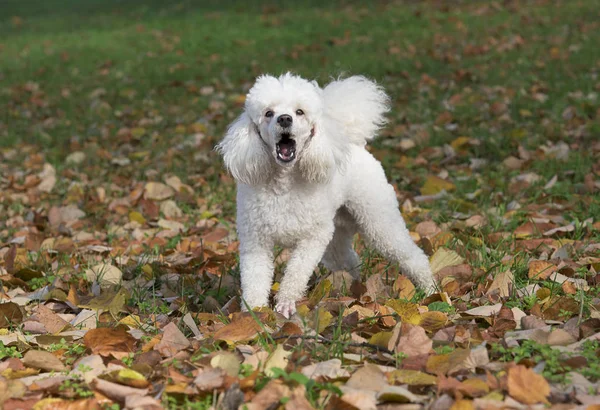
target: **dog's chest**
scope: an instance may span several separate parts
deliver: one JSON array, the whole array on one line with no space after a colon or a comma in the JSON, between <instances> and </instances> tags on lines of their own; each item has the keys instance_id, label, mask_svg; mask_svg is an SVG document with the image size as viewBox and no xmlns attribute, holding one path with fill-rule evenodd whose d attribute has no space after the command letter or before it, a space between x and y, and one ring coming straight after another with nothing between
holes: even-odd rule
<instances>
[{"instance_id":1,"label":"dog's chest","mask_svg":"<svg viewBox=\"0 0 600 410\"><path fill-rule=\"evenodd\" d=\"M300 240L312 236L327 220L331 221L333 217L332 212L324 203L324 199L320 193L311 193L293 191L276 195L269 193L257 193L250 199L251 205L248 209L248 222L257 230L267 236L277 244L285 247L292 246Z\"/></svg>"}]
</instances>

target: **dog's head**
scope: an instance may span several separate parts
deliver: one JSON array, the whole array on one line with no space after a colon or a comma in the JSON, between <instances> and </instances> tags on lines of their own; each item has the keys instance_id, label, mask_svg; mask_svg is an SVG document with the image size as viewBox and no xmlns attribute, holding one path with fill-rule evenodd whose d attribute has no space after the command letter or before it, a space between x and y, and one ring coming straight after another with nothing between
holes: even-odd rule
<instances>
[{"instance_id":1,"label":"dog's head","mask_svg":"<svg viewBox=\"0 0 600 410\"><path fill-rule=\"evenodd\" d=\"M362 76L353 76L346 79L334 80L321 90L318 84L288 73L277 78L267 75L259 77L247 95L244 113L230 125L223 141L216 147L223 155L225 164L237 181L250 185L255 185L269 181L274 172L292 172L310 183L325 183L330 180L333 170L345 168L352 145L363 146L376 135L376 131L385 123L385 113L388 109L389 100L383 89L374 82Z\"/></svg>"},{"instance_id":2,"label":"dog's head","mask_svg":"<svg viewBox=\"0 0 600 410\"><path fill-rule=\"evenodd\" d=\"M237 181L250 185L262 184L279 169L287 169L299 173L306 181L318 183L328 181L340 150L333 146L322 126L321 121L324 109L323 91L316 83L288 73L277 78L269 75L260 76L247 95L244 113L230 125L224 139L216 148L223 156L225 164Z\"/></svg>"},{"instance_id":3,"label":"dog's head","mask_svg":"<svg viewBox=\"0 0 600 410\"><path fill-rule=\"evenodd\" d=\"M303 151L315 135L317 124L322 112L322 101L320 88L314 83L288 73L278 78L270 76L260 76L250 90L247 97L245 107L246 111L257 130L258 136L266 146L274 160L279 166L290 167L302 156Z\"/></svg>"}]
</instances>

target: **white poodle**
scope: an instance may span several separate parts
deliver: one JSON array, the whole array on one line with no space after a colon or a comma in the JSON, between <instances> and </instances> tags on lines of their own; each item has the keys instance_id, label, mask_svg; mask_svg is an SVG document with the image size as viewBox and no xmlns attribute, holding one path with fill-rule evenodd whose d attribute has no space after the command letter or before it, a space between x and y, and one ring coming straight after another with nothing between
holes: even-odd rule
<instances>
[{"instance_id":1,"label":"white poodle","mask_svg":"<svg viewBox=\"0 0 600 410\"><path fill-rule=\"evenodd\" d=\"M288 73L277 78L266 75L260 76L247 95L244 113L230 126L224 139L217 147L227 167L237 182L237 221L240 249L242 297L250 308L268 305L274 273L273 248L275 244L293 249L276 298L276 310L288 318L295 313L297 301L303 296L312 273L319 262L332 271L348 270L356 279L360 278L360 259L352 247L354 234L358 232L374 247L386 257L399 263L402 269L415 284L430 294L436 287L426 255L412 240L399 211L394 189L387 181L381 165L364 147L385 121L384 114L388 109L388 97L380 87L365 77L357 76L332 82L322 89L317 84Z\"/></svg>"}]
</instances>

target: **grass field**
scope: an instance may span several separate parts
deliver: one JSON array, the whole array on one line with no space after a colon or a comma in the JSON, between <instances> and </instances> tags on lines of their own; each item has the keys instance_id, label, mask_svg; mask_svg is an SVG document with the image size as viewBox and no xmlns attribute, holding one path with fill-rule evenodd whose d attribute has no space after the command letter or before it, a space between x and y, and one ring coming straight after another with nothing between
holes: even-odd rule
<instances>
[{"instance_id":1,"label":"grass field","mask_svg":"<svg viewBox=\"0 0 600 410\"><path fill-rule=\"evenodd\" d=\"M422 405L435 401L439 408L490 408L494 405L586 405L595 403L600 375L600 110L600 1L351 1L337 2L181 1L53 0L44 2L5 0L0 5L0 279L3 285L0 330L0 387L5 408L28 408L43 397L43 405L67 408L68 403L101 408L136 407L124 398L137 395L170 408L233 408L242 399L252 408L384 408L402 408L398 401ZM295 322L286 324L269 310L250 315L239 314L234 185L213 149L229 123L241 112L245 94L258 74L292 71L323 83L340 75L363 74L383 85L393 100L389 123L369 149L382 161L415 239L430 255L443 292L423 300L402 274L360 243L365 287L346 288L323 270ZM51 377L41 389L32 388L31 379L77 368L76 359L101 372L111 362L123 366L104 377ZM309 365L326 362L318 378ZM277 271L285 264L286 252L281 251ZM522 391L514 387L523 379L530 381Z\"/></svg>"}]
</instances>

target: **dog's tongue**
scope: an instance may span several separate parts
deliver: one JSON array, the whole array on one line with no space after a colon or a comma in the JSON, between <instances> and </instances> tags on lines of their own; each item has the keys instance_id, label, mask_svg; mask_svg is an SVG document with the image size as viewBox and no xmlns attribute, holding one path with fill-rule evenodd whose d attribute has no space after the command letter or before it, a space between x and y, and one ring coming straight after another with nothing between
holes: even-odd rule
<instances>
[{"instance_id":1,"label":"dog's tongue","mask_svg":"<svg viewBox=\"0 0 600 410\"><path fill-rule=\"evenodd\" d=\"M280 149L280 153L284 156L289 157L291 154L291 144L285 143L281 143L279 147Z\"/></svg>"}]
</instances>

